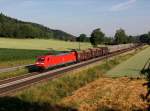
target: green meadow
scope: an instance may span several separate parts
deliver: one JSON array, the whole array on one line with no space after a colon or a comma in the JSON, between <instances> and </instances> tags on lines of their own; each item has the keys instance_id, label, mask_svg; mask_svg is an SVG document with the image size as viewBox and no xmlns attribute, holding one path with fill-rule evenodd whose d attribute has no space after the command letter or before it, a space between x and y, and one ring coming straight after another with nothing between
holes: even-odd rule
<instances>
[{"instance_id":1,"label":"green meadow","mask_svg":"<svg viewBox=\"0 0 150 111\"><path fill-rule=\"evenodd\" d=\"M64 50L77 49L79 48L79 43L77 42L64 41L49 39L12 39L4 38L0 38L0 48L4 48L19 49L27 49L42 50L52 50L50 49L58 50L62 50L60 51ZM80 46L81 44L81 49L85 49L91 47L91 44L89 43L81 43Z\"/></svg>"}]
</instances>

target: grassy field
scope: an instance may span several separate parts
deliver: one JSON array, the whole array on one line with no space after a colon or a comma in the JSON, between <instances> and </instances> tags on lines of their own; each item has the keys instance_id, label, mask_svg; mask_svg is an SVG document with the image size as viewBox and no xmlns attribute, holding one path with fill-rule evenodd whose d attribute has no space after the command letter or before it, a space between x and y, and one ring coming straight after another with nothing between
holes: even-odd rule
<instances>
[{"instance_id":1,"label":"grassy field","mask_svg":"<svg viewBox=\"0 0 150 111\"><path fill-rule=\"evenodd\" d=\"M135 76L139 76L140 72L149 58L150 58L150 47L148 47L148 48L144 50L132 57L126 61L125 61L117 66L115 67L111 70L107 72L108 75L115 76L115 77L118 76L131 76L131 77Z\"/></svg>"},{"instance_id":2,"label":"grassy field","mask_svg":"<svg viewBox=\"0 0 150 111\"><path fill-rule=\"evenodd\" d=\"M42 55L50 51L42 50L35 50L19 49L14 49L0 48L0 68L2 68L14 66L18 66L24 64L30 64L35 62L36 58L38 55Z\"/></svg>"},{"instance_id":3,"label":"grassy field","mask_svg":"<svg viewBox=\"0 0 150 111\"><path fill-rule=\"evenodd\" d=\"M28 49L43 50L48 50L52 49L61 51L63 50L78 49L79 47L79 43L77 42L69 42L56 40L50 39L14 39L0 38L0 48L16 49ZM85 49L92 46L91 45L90 43L89 43L81 43L81 49Z\"/></svg>"},{"instance_id":4,"label":"grassy field","mask_svg":"<svg viewBox=\"0 0 150 111\"><path fill-rule=\"evenodd\" d=\"M78 43L76 42L68 42L55 40L51 40L35 39L10 39L0 38L0 68L9 67L18 65L34 63L36 56L45 54L45 53L49 52L58 53L65 50L66 51L68 51L72 49L77 49L78 47ZM81 49L85 49L91 47L90 43L81 43Z\"/></svg>"}]
</instances>

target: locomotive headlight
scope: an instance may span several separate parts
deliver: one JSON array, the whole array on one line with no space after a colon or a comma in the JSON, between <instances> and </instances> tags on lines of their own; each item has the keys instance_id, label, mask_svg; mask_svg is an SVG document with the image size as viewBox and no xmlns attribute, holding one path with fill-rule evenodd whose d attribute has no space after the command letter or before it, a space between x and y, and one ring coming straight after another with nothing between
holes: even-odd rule
<instances>
[{"instance_id":1,"label":"locomotive headlight","mask_svg":"<svg viewBox=\"0 0 150 111\"><path fill-rule=\"evenodd\" d=\"M37 62L35 63L38 64L43 64L45 63Z\"/></svg>"}]
</instances>

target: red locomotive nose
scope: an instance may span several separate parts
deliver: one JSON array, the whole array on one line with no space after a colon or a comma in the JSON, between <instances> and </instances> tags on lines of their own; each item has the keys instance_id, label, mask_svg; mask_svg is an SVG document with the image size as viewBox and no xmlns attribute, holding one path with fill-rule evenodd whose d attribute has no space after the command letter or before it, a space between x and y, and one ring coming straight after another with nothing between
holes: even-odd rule
<instances>
[{"instance_id":1,"label":"red locomotive nose","mask_svg":"<svg viewBox=\"0 0 150 111\"><path fill-rule=\"evenodd\" d=\"M45 57L44 59L44 57L38 57L38 58L35 64L37 66L44 66Z\"/></svg>"},{"instance_id":2,"label":"red locomotive nose","mask_svg":"<svg viewBox=\"0 0 150 111\"><path fill-rule=\"evenodd\" d=\"M43 57L39 57L37 61L37 62L42 63L40 62L44 62L45 58Z\"/></svg>"}]
</instances>

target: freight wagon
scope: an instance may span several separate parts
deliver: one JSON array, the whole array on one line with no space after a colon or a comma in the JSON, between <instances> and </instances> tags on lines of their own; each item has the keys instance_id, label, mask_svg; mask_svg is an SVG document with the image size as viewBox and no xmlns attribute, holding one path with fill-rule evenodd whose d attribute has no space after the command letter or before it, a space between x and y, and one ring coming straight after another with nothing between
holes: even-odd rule
<instances>
[{"instance_id":1,"label":"freight wagon","mask_svg":"<svg viewBox=\"0 0 150 111\"><path fill-rule=\"evenodd\" d=\"M108 46L108 49L109 53L121 50L126 49L132 47L133 47L137 44L130 43L128 44L124 44L114 45Z\"/></svg>"}]
</instances>

